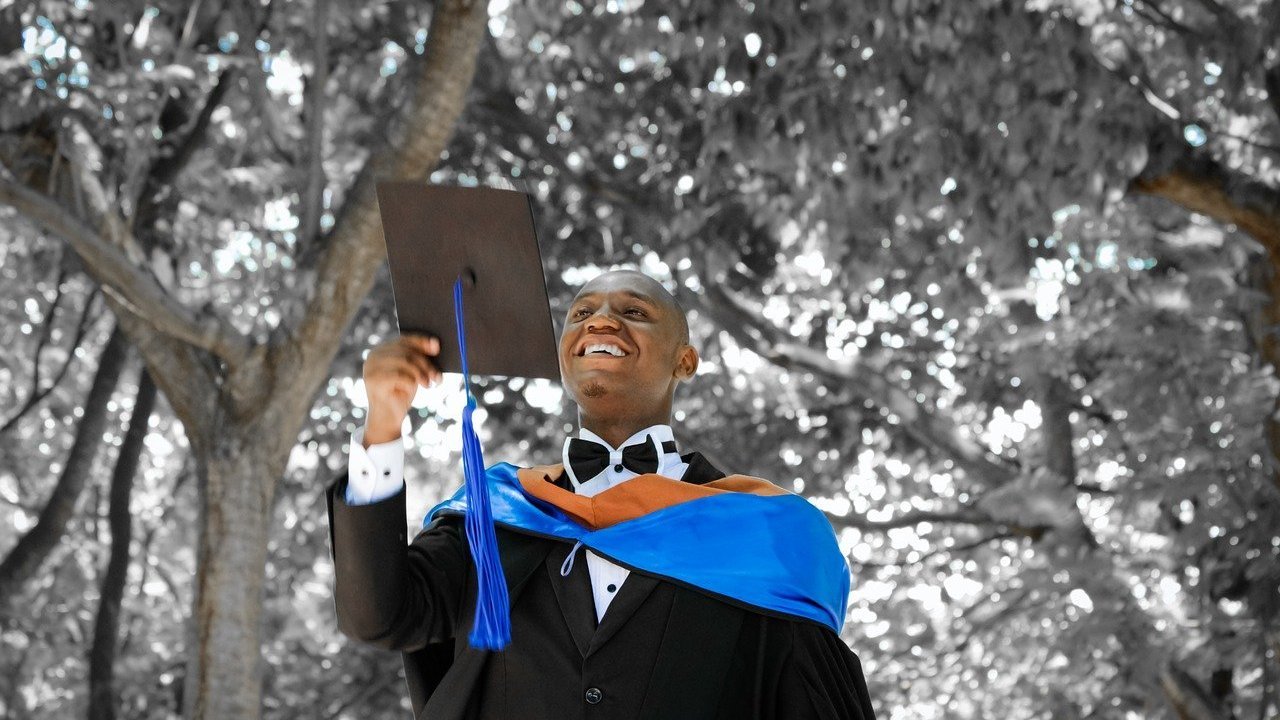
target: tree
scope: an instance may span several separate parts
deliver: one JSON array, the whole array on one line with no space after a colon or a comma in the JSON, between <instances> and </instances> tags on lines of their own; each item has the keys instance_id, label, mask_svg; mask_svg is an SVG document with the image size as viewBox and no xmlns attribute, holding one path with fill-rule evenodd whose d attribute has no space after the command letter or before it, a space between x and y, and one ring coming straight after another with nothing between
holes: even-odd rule
<instances>
[{"instance_id":1,"label":"tree","mask_svg":"<svg viewBox=\"0 0 1280 720\"><path fill-rule=\"evenodd\" d=\"M11 83L16 111L3 123L9 132L0 198L37 227L68 242L103 289L111 309L181 421L196 455L201 504L198 573L185 696L188 717L256 717L260 711L260 626L268 528L278 481L316 390L327 376L343 333L373 281L382 257L374 184L379 180L418 177L431 170L451 133L473 73L475 50L486 19L485 4L456 0L435 5L402 117L372 130L387 137L365 160L322 236L302 238L287 298L245 328L215 311L223 299L208 293L203 307L193 307L174 285L173 267L194 247L182 238L185 181L207 182L182 175L214 162L221 152L246 150L205 136L204 130L223 107L255 108L271 142L271 116L283 102L265 97L256 47L271 40L274 7L230 2L159 7L142 3L115 3L99 9L67 4L45 14L30 6L21 17L29 33L50 32L62 49L36 71L36 82ZM304 16L274 19L285 37ZM193 96L203 96L204 112L184 117ZM356 26L384 19L367 12L350 21ZM328 24L311 28L311 43L328 34ZM247 93L234 101L226 96L230 82ZM317 90L310 112L319 112L326 94ZM204 68L229 66L212 79ZM8 69L15 77L32 71L24 66ZM279 161L263 155L264 166Z\"/></svg>"},{"instance_id":2,"label":"tree","mask_svg":"<svg viewBox=\"0 0 1280 720\"><path fill-rule=\"evenodd\" d=\"M492 3L474 87L432 179L437 182L514 183L536 199L554 315L598 266L637 264L665 280L687 306L705 362L677 399L677 437L732 471L761 475L805 493L838 527L856 575L847 637L864 661L876 706L952 717L1252 717L1275 711L1278 527L1273 356L1277 2ZM207 116L208 136L134 227L141 248L130 256L186 307L226 309L217 316L243 337L268 339L237 349L236 335L212 323L184 335L213 347L180 355L192 378L222 377L223 403L182 406L155 375L177 414L204 427L260 421L238 446L197 439L206 509L237 486L218 473L239 455L258 476L285 479L253 502L274 505L263 615L266 715L389 711L401 702L393 659L339 643L326 620L323 512L317 487L341 468L340 443L358 417L358 349L394 330L386 284L334 285L341 227L377 227L351 213L404 70L433 34L419 33L413 11L402 2L363 15L329 13L328 43L316 42L312 23L325 5L276 6L273 17L202 9L193 14L191 46L218 57L150 68L122 64L101 86L147 87L153 112L129 118L115 148L152 148L163 159ZM138 552L140 570L176 576L125 601L122 700L136 716L162 716L172 685L147 685L178 661L131 639L144 610L187 595L182 554L157 556L191 512L180 489L155 482ZM503 378L476 381L490 460L551 459L573 414L552 386ZM6 161L49 196L74 199L61 160L52 173L58 122L78 107L55 99L60 65L41 55L42 91L5 105ZM412 415L411 506L425 506L456 483L456 458L436 442L456 409L446 386ZM317 354L270 352L292 329L308 330L307 317L348 322L364 291L374 286L350 348L307 381ZM329 383L292 432L273 387ZM106 187L146 188L145 163L101 162ZM310 58L329 55L323 116L311 111L320 92L282 79L322 77ZM54 48L62 20L23 19L37 48ZM76 642L77 626L31 629L30 636L65 647ZM292 447L294 463L275 466L247 455L276 437L272 458ZM37 641L16 652L28 669L54 665ZM151 28L187 27L159 7ZM374 266L379 252L347 263L354 275ZM162 81L179 92L162 113ZM149 357L183 343L157 338ZM58 157L94 159L64 143ZM65 565L57 587L82 581ZM165 29L161 50L187 36ZM173 325L166 313L148 313L149 324Z\"/></svg>"}]
</instances>

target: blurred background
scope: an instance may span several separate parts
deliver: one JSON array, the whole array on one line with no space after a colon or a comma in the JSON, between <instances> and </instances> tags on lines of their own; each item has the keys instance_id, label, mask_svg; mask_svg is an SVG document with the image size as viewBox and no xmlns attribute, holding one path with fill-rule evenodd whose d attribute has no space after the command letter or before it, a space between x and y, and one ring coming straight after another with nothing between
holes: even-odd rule
<instances>
[{"instance_id":1,"label":"blurred background","mask_svg":"<svg viewBox=\"0 0 1280 720\"><path fill-rule=\"evenodd\" d=\"M676 437L724 469L768 478L805 495L832 518L855 576L845 638L862 661L879 718L1275 719L1280 646L1280 424L1276 420L1280 350L1280 1L1226 0L670 0L385 0L347 4L330 0L1 0L0 5L0 716L7 718L407 718L399 656L350 643L336 631L323 488L344 470L351 431L363 424L362 354L397 331L373 182L393 178L518 188L532 194L556 320L579 284L613 265L637 266L665 283L686 305L703 366L677 394ZM475 381L487 462L553 463L577 415L555 382L489 378ZM411 530L429 506L460 483L460 377L421 394L406 426Z\"/></svg>"}]
</instances>

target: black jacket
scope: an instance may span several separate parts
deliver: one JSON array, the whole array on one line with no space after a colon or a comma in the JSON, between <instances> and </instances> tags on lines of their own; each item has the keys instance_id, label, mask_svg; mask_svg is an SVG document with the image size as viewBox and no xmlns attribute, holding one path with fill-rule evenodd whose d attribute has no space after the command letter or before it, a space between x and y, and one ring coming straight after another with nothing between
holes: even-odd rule
<instances>
[{"instance_id":1,"label":"black jacket","mask_svg":"<svg viewBox=\"0 0 1280 720\"><path fill-rule=\"evenodd\" d=\"M406 543L404 493L370 505L347 506L344 499L347 477L345 471L327 490L336 580L335 597L339 628L350 637L402 653L415 718L433 720L566 720L572 718L634 720L875 720L858 656L830 629L809 621L765 614L632 569L598 626L586 564L580 557L567 577L558 572L571 544L497 528L499 548L511 600L512 644L502 652L475 651L467 642L475 607L476 580L460 518L443 516ZM681 456L689 465L683 480L701 484L725 476L695 451ZM556 484L570 488L566 474Z\"/></svg>"}]
</instances>

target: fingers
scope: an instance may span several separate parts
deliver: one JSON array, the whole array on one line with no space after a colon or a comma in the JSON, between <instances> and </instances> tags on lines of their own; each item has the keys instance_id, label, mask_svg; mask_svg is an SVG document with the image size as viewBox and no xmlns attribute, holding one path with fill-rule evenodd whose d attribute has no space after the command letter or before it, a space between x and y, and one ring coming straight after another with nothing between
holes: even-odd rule
<instances>
[{"instance_id":1,"label":"fingers","mask_svg":"<svg viewBox=\"0 0 1280 720\"><path fill-rule=\"evenodd\" d=\"M416 349L429 355L438 355L440 348L439 338L417 333L402 334L402 338Z\"/></svg>"},{"instance_id":2,"label":"fingers","mask_svg":"<svg viewBox=\"0 0 1280 720\"><path fill-rule=\"evenodd\" d=\"M419 354L410 354L409 361L417 372L420 384L424 387L429 387L434 383L438 382L442 379L442 374L438 367L426 356Z\"/></svg>"},{"instance_id":3,"label":"fingers","mask_svg":"<svg viewBox=\"0 0 1280 720\"><path fill-rule=\"evenodd\" d=\"M412 396L415 385L429 388L442 380L442 371L432 357L439 354L440 343L438 338L420 333L410 333L385 342L375 347L366 359L364 373L366 384L381 388L383 382L402 383L401 388Z\"/></svg>"},{"instance_id":4,"label":"fingers","mask_svg":"<svg viewBox=\"0 0 1280 720\"><path fill-rule=\"evenodd\" d=\"M424 387L428 387L442 379L442 373L437 364L429 358L438 354L440 349L439 338L419 333L411 333L401 336L409 352L406 353L407 360L413 367L419 377L418 382Z\"/></svg>"}]
</instances>

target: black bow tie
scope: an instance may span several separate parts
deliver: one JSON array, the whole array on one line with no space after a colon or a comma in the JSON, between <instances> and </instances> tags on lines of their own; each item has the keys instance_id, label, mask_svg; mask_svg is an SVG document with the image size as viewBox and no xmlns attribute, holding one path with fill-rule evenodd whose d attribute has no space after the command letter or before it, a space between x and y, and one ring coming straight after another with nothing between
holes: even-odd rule
<instances>
[{"instance_id":1,"label":"black bow tie","mask_svg":"<svg viewBox=\"0 0 1280 720\"><path fill-rule=\"evenodd\" d=\"M604 445L587 439L573 438L569 443L568 458L575 477L582 483L591 479L608 467L610 460L610 449ZM638 474L655 473L659 466L659 458L654 445L647 435L643 441L622 447L622 466ZM676 444L672 441L663 442L663 450L667 452L675 452Z\"/></svg>"}]
</instances>

